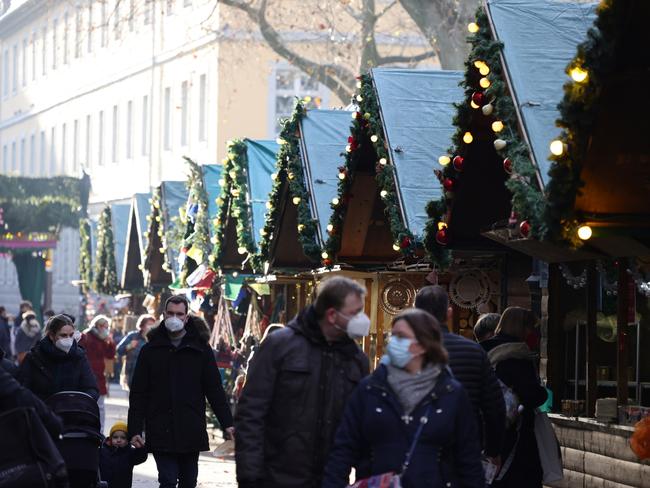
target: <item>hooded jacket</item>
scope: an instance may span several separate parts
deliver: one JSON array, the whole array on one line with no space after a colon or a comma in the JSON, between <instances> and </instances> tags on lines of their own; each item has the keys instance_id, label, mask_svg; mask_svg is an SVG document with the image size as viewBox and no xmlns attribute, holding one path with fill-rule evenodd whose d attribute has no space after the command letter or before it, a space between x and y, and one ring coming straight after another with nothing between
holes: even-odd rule
<instances>
[{"instance_id":1,"label":"hooded jacket","mask_svg":"<svg viewBox=\"0 0 650 488\"><path fill-rule=\"evenodd\" d=\"M147 453L145 448L135 449L129 445L121 448L114 447L110 444L109 439L106 439L101 447L99 455L99 468L102 481L108 482L108 488L131 488L133 471L134 466L144 463L147 459Z\"/></svg>"},{"instance_id":2,"label":"hooded jacket","mask_svg":"<svg viewBox=\"0 0 650 488\"><path fill-rule=\"evenodd\" d=\"M315 488L320 487L323 471L335 433L343 413L346 401L360 380L368 374L368 359L355 342L347 337L340 341L328 343L322 333L313 307L308 307L284 328L270 335L262 342L249 367L247 378L236 412L236 455L237 477L240 488L251 487Z\"/></svg>"},{"instance_id":3,"label":"hooded jacket","mask_svg":"<svg viewBox=\"0 0 650 488\"><path fill-rule=\"evenodd\" d=\"M96 379L100 395L107 395L107 386L105 372L105 360L115 358L116 346L112 340L101 339L96 328L92 327L85 330L78 344L84 348L89 362Z\"/></svg>"},{"instance_id":4,"label":"hooded jacket","mask_svg":"<svg viewBox=\"0 0 650 488\"><path fill-rule=\"evenodd\" d=\"M150 452L190 453L208 450L209 446L205 415L207 398L222 428L225 429L233 425L232 417L213 353L202 331L203 327L198 319L189 315L185 328L186 333L178 347L173 346L163 320L160 325L149 332L149 342L142 347L136 364L130 391L130 405L128 417L129 436L139 435L146 431L146 446Z\"/></svg>"}]
</instances>

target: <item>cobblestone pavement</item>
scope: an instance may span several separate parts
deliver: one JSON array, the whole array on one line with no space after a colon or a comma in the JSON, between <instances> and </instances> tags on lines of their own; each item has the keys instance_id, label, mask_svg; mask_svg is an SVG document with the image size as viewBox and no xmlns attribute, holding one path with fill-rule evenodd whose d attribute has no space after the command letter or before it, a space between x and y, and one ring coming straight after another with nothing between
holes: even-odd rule
<instances>
[{"instance_id":1,"label":"cobblestone pavement","mask_svg":"<svg viewBox=\"0 0 650 488\"><path fill-rule=\"evenodd\" d=\"M236 488L235 463L231 460L216 459L208 452L200 454L199 463L199 479L198 488ZM110 384L110 395L106 400L106 421L105 430L107 435L110 426L118 420L126 421L128 409L128 394L117 385ZM143 464L135 467L133 484L133 488L158 488L157 477L157 470L153 456L149 455L148 460Z\"/></svg>"}]
</instances>

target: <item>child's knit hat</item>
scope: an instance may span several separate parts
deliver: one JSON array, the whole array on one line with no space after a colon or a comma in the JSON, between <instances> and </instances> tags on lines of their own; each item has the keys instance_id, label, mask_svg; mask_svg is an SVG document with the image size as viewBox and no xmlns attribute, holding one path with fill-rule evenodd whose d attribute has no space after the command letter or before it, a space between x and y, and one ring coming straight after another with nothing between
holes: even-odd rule
<instances>
[{"instance_id":1,"label":"child's knit hat","mask_svg":"<svg viewBox=\"0 0 650 488\"><path fill-rule=\"evenodd\" d=\"M120 431L127 433L128 433L128 430L127 423L122 421L118 421L112 426L110 430L109 437L113 435L115 432Z\"/></svg>"}]
</instances>

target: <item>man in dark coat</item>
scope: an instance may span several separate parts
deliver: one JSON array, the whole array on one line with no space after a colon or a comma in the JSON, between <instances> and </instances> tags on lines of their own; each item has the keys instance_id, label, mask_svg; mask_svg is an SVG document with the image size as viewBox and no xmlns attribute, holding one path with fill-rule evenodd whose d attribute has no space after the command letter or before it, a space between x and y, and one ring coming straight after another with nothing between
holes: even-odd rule
<instances>
[{"instance_id":1,"label":"man in dark coat","mask_svg":"<svg viewBox=\"0 0 650 488\"><path fill-rule=\"evenodd\" d=\"M234 434L232 417L213 353L204 334L199 329L201 325L199 319L188 315L189 305L186 299L180 296L172 296L165 303L165 320L150 333L148 343L143 346L137 361L131 386L128 426L132 444L137 448L144 446L143 430L146 434L146 444L148 451L153 453L158 468L160 488L176 487L193 488L197 481L199 452L209 450L205 413L207 398L228 438Z\"/></svg>"},{"instance_id":2,"label":"man in dark coat","mask_svg":"<svg viewBox=\"0 0 650 488\"><path fill-rule=\"evenodd\" d=\"M464 387L468 394L472 403L475 414L483 432L483 445L485 454L497 465L501 464L500 455L506 427L504 398L494 371L483 348L476 343L449 331L447 324L449 305L447 291L439 286L426 286L419 291L415 300L415 306L430 313L438 320L443 331L443 343L449 354L449 365L454 376Z\"/></svg>"},{"instance_id":3,"label":"man in dark coat","mask_svg":"<svg viewBox=\"0 0 650 488\"><path fill-rule=\"evenodd\" d=\"M315 301L284 328L267 337L261 344L250 365L246 381L236 412L236 462L239 488L320 488L325 463L348 398L361 379L368 374L368 360L354 340L368 334L371 320L363 313L365 289L352 280L340 276L324 281L320 286Z\"/></svg>"}]
</instances>

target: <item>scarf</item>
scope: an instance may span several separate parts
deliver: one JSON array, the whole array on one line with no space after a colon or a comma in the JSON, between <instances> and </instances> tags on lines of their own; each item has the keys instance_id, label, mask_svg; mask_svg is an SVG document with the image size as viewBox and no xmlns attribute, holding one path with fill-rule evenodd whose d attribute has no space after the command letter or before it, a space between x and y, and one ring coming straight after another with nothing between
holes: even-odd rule
<instances>
[{"instance_id":1,"label":"scarf","mask_svg":"<svg viewBox=\"0 0 650 488\"><path fill-rule=\"evenodd\" d=\"M424 398L427 394L431 392L435 386L442 369L440 365L427 364L420 372L413 374L403 369L398 368L391 365L386 366L388 370L387 380L389 385L396 395L406 414L409 415Z\"/></svg>"},{"instance_id":2,"label":"scarf","mask_svg":"<svg viewBox=\"0 0 650 488\"><path fill-rule=\"evenodd\" d=\"M507 359L515 359L536 360L536 354L530 350L525 342L517 342L515 343L505 343L495 347L487 353L489 360L493 367L496 367L498 363Z\"/></svg>"}]
</instances>

